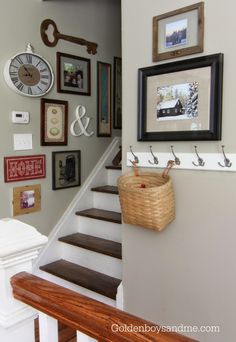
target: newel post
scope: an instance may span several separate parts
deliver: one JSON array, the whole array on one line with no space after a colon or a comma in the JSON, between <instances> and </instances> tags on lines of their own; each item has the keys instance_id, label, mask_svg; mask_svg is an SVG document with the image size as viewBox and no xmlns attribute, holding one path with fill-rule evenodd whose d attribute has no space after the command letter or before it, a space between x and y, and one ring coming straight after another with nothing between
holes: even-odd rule
<instances>
[{"instance_id":1,"label":"newel post","mask_svg":"<svg viewBox=\"0 0 236 342\"><path fill-rule=\"evenodd\" d=\"M33 227L24 223L14 219L7 218L0 220L0 341L9 342L21 341L28 342L34 342L34 319L38 312L23 303L14 299L12 293L12 289L10 283L10 278L17 273L23 271L32 272L32 262L37 257L41 247L47 243L47 237L42 235Z\"/></svg>"}]
</instances>

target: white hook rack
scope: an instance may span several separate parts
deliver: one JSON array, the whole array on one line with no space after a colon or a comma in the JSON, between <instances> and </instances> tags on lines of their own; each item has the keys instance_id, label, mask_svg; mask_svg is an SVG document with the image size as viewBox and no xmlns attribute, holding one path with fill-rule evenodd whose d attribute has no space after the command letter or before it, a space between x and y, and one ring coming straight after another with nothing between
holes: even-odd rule
<instances>
[{"instance_id":1,"label":"white hook rack","mask_svg":"<svg viewBox=\"0 0 236 342\"><path fill-rule=\"evenodd\" d=\"M177 156L180 161L179 165L174 164L173 169L186 169L198 171L213 171L236 172L236 154L227 153L227 158L230 162L228 168L225 164L225 161L223 153L201 153L199 150L199 154L204 163L205 164L201 166L198 162L198 157L195 152L189 153L180 153L175 151ZM171 151L166 153L160 152L153 152L158 159L158 164L152 164L148 161L150 161L152 157L150 151L144 152L136 152L135 150L134 154L138 157L139 163L137 163L137 167L160 168L165 168L169 160L174 160L174 157ZM132 161L134 160L133 156L131 152L127 152L127 166L133 166Z\"/></svg>"}]
</instances>

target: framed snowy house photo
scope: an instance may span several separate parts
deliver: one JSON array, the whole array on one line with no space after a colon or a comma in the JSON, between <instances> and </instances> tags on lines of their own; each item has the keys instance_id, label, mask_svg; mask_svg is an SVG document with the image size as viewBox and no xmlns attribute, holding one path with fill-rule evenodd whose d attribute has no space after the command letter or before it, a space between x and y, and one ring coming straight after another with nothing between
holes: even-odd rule
<instances>
[{"instance_id":1,"label":"framed snowy house photo","mask_svg":"<svg viewBox=\"0 0 236 342\"><path fill-rule=\"evenodd\" d=\"M221 140L221 134L222 87L223 71L223 54L216 54L170 63L143 68L138 71L139 77L138 140L143 141L202 140Z\"/></svg>"}]
</instances>

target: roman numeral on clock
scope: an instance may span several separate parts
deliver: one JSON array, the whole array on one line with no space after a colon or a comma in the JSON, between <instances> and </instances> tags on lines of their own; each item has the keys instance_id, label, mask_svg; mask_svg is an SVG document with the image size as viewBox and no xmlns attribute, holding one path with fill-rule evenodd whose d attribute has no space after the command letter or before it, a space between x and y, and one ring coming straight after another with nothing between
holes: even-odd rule
<instances>
[{"instance_id":1,"label":"roman numeral on clock","mask_svg":"<svg viewBox=\"0 0 236 342\"><path fill-rule=\"evenodd\" d=\"M31 87L28 87L28 94L31 95L32 95L32 91Z\"/></svg>"},{"instance_id":2,"label":"roman numeral on clock","mask_svg":"<svg viewBox=\"0 0 236 342\"><path fill-rule=\"evenodd\" d=\"M48 85L48 83L42 80L40 83L46 86Z\"/></svg>"},{"instance_id":3,"label":"roman numeral on clock","mask_svg":"<svg viewBox=\"0 0 236 342\"><path fill-rule=\"evenodd\" d=\"M16 59L19 64L23 64L23 62L19 56L17 56Z\"/></svg>"},{"instance_id":4,"label":"roman numeral on clock","mask_svg":"<svg viewBox=\"0 0 236 342\"><path fill-rule=\"evenodd\" d=\"M18 76L18 72L14 71L10 71L10 75L11 77L15 77Z\"/></svg>"},{"instance_id":5,"label":"roman numeral on clock","mask_svg":"<svg viewBox=\"0 0 236 342\"><path fill-rule=\"evenodd\" d=\"M15 84L19 81L18 77L15 77L11 78L12 82Z\"/></svg>"},{"instance_id":6,"label":"roman numeral on clock","mask_svg":"<svg viewBox=\"0 0 236 342\"><path fill-rule=\"evenodd\" d=\"M17 87L21 92L23 90L24 86L21 82L17 85Z\"/></svg>"},{"instance_id":7,"label":"roman numeral on clock","mask_svg":"<svg viewBox=\"0 0 236 342\"><path fill-rule=\"evenodd\" d=\"M26 57L27 63L32 64L32 56L29 54L27 54Z\"/></svg>"}]
</instances>

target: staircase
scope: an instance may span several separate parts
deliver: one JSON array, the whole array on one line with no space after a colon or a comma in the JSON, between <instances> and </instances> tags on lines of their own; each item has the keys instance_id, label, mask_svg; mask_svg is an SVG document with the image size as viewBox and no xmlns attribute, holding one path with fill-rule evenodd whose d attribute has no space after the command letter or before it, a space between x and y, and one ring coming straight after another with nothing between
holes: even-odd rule
<instances>
[{"instance_id":1,"label":"staircase","mask_svg":"<svg viewBox=\"0 0 236 342\"><path fill-rule=\"evenodd\" d=\"M35 273L40 276L46 279L113 306L119 306L116 301L118 288L121 282L121 261L122 257L121 238L121 216L118 195L118 189L116 185L117 178L121 175L121 152L117 141L114 145L102 159L95 169L95 174L90 177L82 189L78 192L83 194L78 195L65 214L58 226L54 230L49 238L50 242L40 259Z\"/></svg>"}]
</instances>

